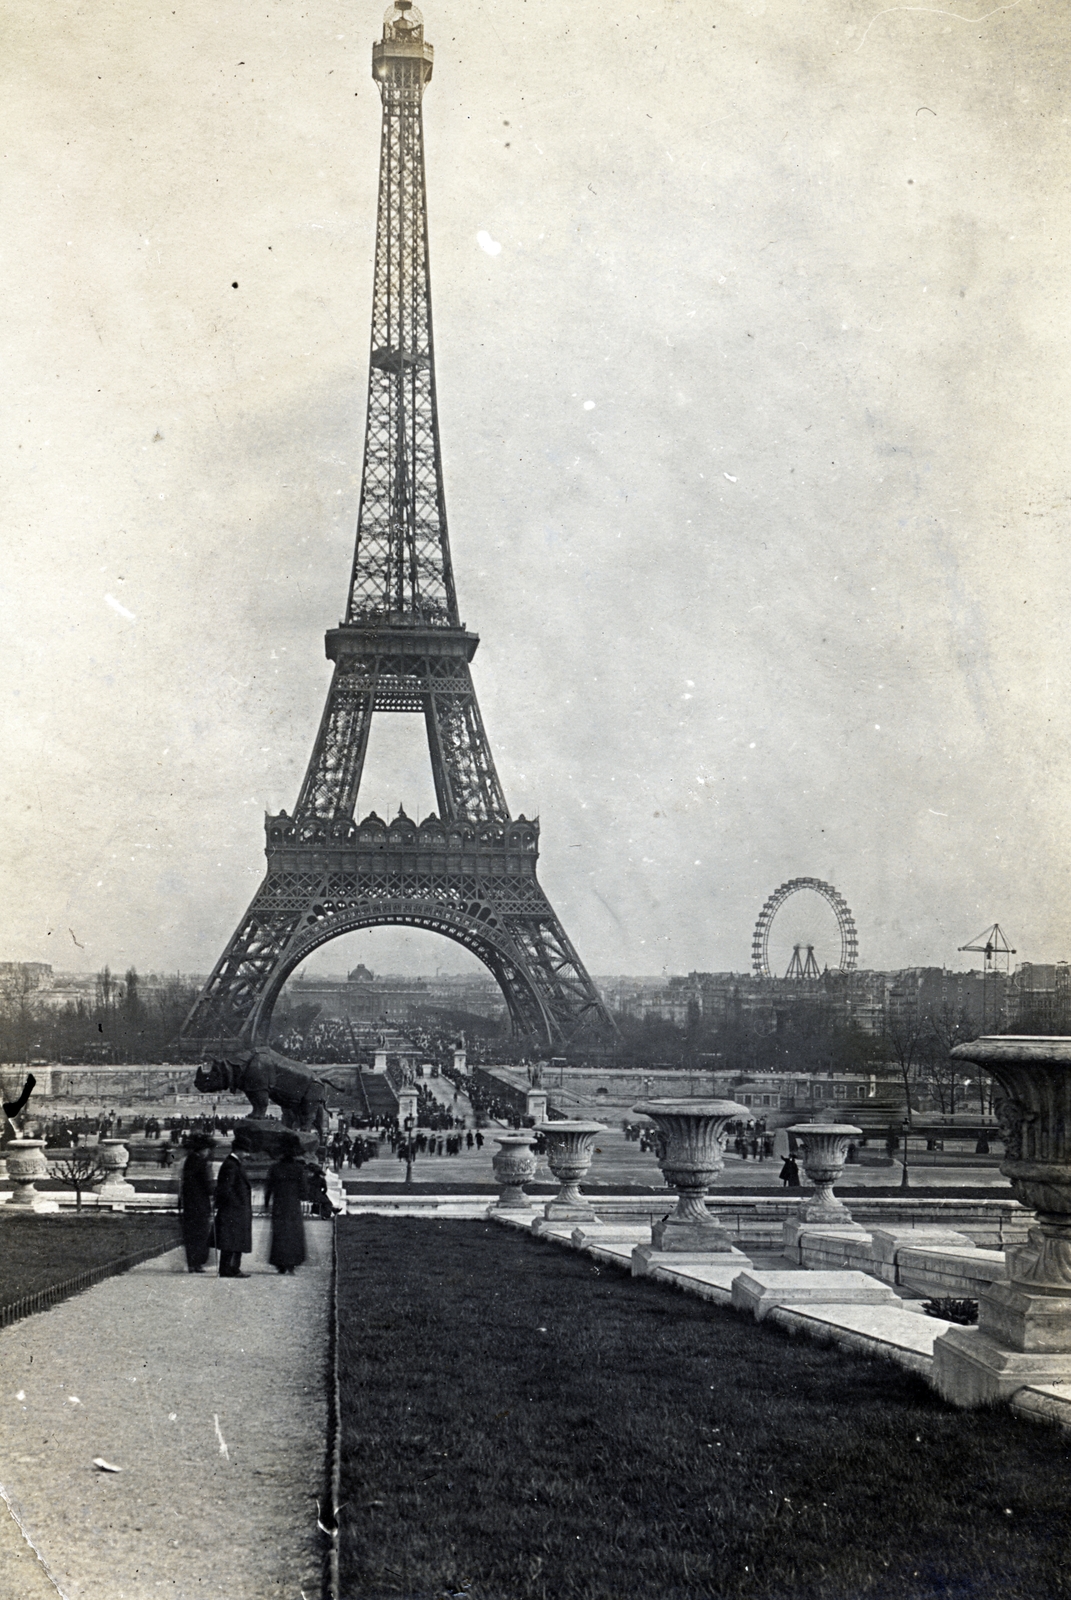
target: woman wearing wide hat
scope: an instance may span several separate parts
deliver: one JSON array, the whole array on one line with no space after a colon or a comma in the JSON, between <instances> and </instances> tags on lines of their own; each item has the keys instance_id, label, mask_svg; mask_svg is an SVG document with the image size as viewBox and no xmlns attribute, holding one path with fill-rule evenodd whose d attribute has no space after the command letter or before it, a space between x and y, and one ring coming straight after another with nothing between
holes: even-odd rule
<instances>
[{"instance_id":1,"label":"woman wearing wide hat","mask_svg":"<svg viewBox=\"0 0 1071 1600\"><path fill-rule=\"evenodd\" d=\"M268 1170L265 1191L265 1210L270 1207L272 1222L269 1262L281 1274L290 1274L307 1258L301 1207L305 1192L305 1168L300 1159L302 1146L295 1134L286 1137L279 1159Z\"/></svg>"}]
</instances>

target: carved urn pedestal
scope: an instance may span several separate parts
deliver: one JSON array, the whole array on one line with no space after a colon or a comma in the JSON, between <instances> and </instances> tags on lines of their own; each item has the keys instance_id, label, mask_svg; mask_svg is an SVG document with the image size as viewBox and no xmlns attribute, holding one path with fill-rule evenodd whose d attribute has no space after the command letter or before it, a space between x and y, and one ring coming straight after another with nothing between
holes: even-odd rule
<instances>
[{"instance_id":1,"label":"carved urn pedestal","mask_svg":"<svg viewBox=\"0 0 1071 1600\"><path fill-rule=\"evenodd\" d=\"M1029 1231L1027 1246L1006 1252L1008 1277L980 1294L978 1327L953 1329L934 1340L933 1383L944 1398L961 1406L983 1405L1010 1398L1015 1391L1029 1385L1071 1381L1071 1038L1010 1036L985 1037L956 1047L951 1054L958 1063L974 1063L993 1075L1005 1093L997 1112L1004 1133L1005 1157L1001 1167L1020 1203L1037 1211L1037 1225Z\"/></svg>"},{"instance_id":2,"label":"carved urn pedestal","mask_svg":"<svg viewBox=\"0 0 1071 1600\"><path fill-rule=\"evenodd\" d=\"M783 1224L783 1240L785 1253L796 1255L800 1237L810 1231L829 1230L865 1235L866 1230L854 1221L849 1210L833 1193L833 1186L843 1173L850 1142L861 1137L861 1130L852 1124L816 1123L796 1125L788 1130L803 1144L803 1165L806 1176L815 1186L815 1192L800 1204L796 1217Z\"/></svg>"},{"instance_id":3,"label":"carved urn pedestal","mask_svg":"<svg viewBox=\"0 0 1071 1600\"><path fill-rule=\"evenodd\" d=\"M560 1185L557 1195L544 1206L544 1219L537 1219L532 1226L532 1232L541 1233L547 1224L563 1221L598 1221L596 1211L580 1191L579 1184L590 1168L596 1136L606 1133L606 1125L592 1121L556 1120L539 1124L536 1132L544 1138L548 1148L547 1161L551 1172Z\"/></svg>"},{"instance_id":4,"label":"carved urn pedestal","mask_svg":"<svg viewBox=\"0 0 1071 1600\"><path fill-rule=\"evenodd\" d=\"M538 1161L531 1147L538 1135L533 1129L495 1135L500 1149L493 1157L492 1164L496 1180L503 1186L493 1210L529 1211L534 1203L522 1186L535 1177Z\"/></svg>"},{"instance_id":5,"label":"carved urn pedestal","mask_svg":"<svg viewBox=\"0 0 1071 1600\"><path fill-rule=\"evenodd\" d=\"M714 1258L726 1264L749 1265L748 1258L734 1246L726 1229L706 1205L705 1194L723 1167L725 1135L732 1123L749 1118L749 1108L725 1099L656 1099L638 1103L632 1111L651 1118L658 1132L658 1162L667 1184L678 1192L678 1202L674 1213L652 1226L651 1247L638 1247L633 1257L633 1271L637 1266L637 1253L645 1260L660 1252L702 1259Z\"/></svg>"},{"instance_id":6,"label":"carved urn pedestal","mask_svg":"<svg viewBox=\"0 0 1071 1600\"><path fill-rule=\"evenodd\" d=\"M125 1209L127 1202L135 1197L135 1187L125 1179L125 1172L130 1160L129 1152L121 1138L100 1137L98 1144L98 1156L104 1172L103 1178L92 1186L101 1206L109 1206L113 1209Z\"/></svg>"},{"instance_id":7,"label":"carved urn pedestal","mask_svg":"<svg viewBox=\"0 0 1071 1600\"><path fill-rule=\"evenodd\" d=\"M5 1146L8 1174L15 1186L14 1192L4 1204L39 1213L58 1212L59 1202L36 1192L36 1179L49 1177L49 1172L44 1153L45 1143L43 1139L15 1138Z\"/></svg>"}]
</instances>

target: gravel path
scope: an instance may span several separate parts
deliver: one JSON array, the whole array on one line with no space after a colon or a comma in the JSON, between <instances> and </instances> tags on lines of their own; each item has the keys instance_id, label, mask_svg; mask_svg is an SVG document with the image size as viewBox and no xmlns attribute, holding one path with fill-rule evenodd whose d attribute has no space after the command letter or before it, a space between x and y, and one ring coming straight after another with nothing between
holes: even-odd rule
<instances>
[{"instance_id":1,"label":"gravel path","mask_svg":"<svg viewBox=\"0 0 1071 1600\"><path fill-rule=\"evenodd\" d=\"M306 1222L309 1260L290 1278L267 1267L267 1224L257 1219L246 1281L187 1275L181 1251L174 1251L0 1332L0 1483L12 1512L0 1504L0 1595L5 1600L34 1600L59 1593L71 1600L303 1600L319 1600L324 1540L317 1530L314 1498L323 1492L327 1423L325 1387L331 1248L331 1224ZM47 1564L51 1582L15 1527L13 1513ZM113 1475L92 1465L97 1456L123 1469Z\"/></svg>"}]
</instances>

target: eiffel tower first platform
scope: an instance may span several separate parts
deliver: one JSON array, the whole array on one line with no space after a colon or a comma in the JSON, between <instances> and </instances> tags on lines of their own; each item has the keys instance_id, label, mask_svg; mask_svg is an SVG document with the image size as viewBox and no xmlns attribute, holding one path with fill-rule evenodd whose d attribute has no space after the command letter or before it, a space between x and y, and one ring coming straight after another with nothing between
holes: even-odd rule
<instances>
[{"instance_id":1,"label":"eiffel tower first platform","mask_svg":"<svg viewBox=\"0 0 1071 1600\"><path fill-rule=\"evenodd\" d=\"M335 668L316 741L294 813L266 816L267 874L182 1029L187 1043L265 1043L275 1002L289 974L318 947L344 933L375 926L404 925L438 932L472 950L494 974L507 1003L516 1037L532 1049L608 1043L615 1032L609 1015L536 878L539 822L509 813L478 707L470 667L479 640L459 620L447 531L435 389L421 103L434 58L419 13L408 0L398 0L386 13L382 40L373 46L373 73L383 104L366 441L356 546L345 620L326 634L326 651ZM438 810L418 825L402 813L388 824L373 814L354 820L372 716L381 713L424 715Z\"/></svg>"}]
</instances>

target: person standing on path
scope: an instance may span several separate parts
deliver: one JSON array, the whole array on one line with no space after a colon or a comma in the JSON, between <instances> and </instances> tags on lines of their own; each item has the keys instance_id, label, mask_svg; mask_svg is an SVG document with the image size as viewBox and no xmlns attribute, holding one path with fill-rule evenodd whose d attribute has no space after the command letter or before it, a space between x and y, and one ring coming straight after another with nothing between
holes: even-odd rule
<instances>
[{"instance_id":1,"label":"person standing on path","mask_svg":"<svg viewBox=\"0 0 1071 1600\"><path fill-rule=\"evenodd\" d=\"M243 1140L236 1133L231 1150L219 1170L216 1188L216 1242L219 1253L219 1276L245 1278L250 1275L241 1271L241 1254L252 1250L252 1216L251 1187L242 1165L242 1160L249 1152Z\"/></svg>"},{"instance_id":2,"label":"person standing on path","mask_svg":"<svg viewBox=\"0 0 1071 1600\"><path fill-rule=\"evenodd\" d=\"M182 1214L182 1229L188 1272L203 1273L210 1249L212 1233L212 1188L208 1157L214 1146L214 1140L204 1134L194 1134L189 1139L181 1176L180 1195L180 1207Z\"/></svg>"},{"instance_id":3,"label":"person standing on path","mask_svg":"<svg viewBox=\"0 0 1071 1600\"><path fill-rule=\"evenodd\" d=\"M265 1189L265 1211L270 1209L272 1222L269 1261L279 1274L290 1274L307 1258L301 1207L305 1191L305 1169L299 1158L301 1154L300 1141L292 1133L284 1142L280 1158L269 1167Z\"/></svg>"},{"instance_id":4,"label":"person standing on path","mask_svg":"<svg viewBox=\"0 0 1071 1600\"><path fill-rule=\"evenodd\" d=\"M785 1160L779 1175L784 1188L799 1189L801 1185L798 1166L793 1156L789 1155Z\"/></svg>"}]
</instances>

